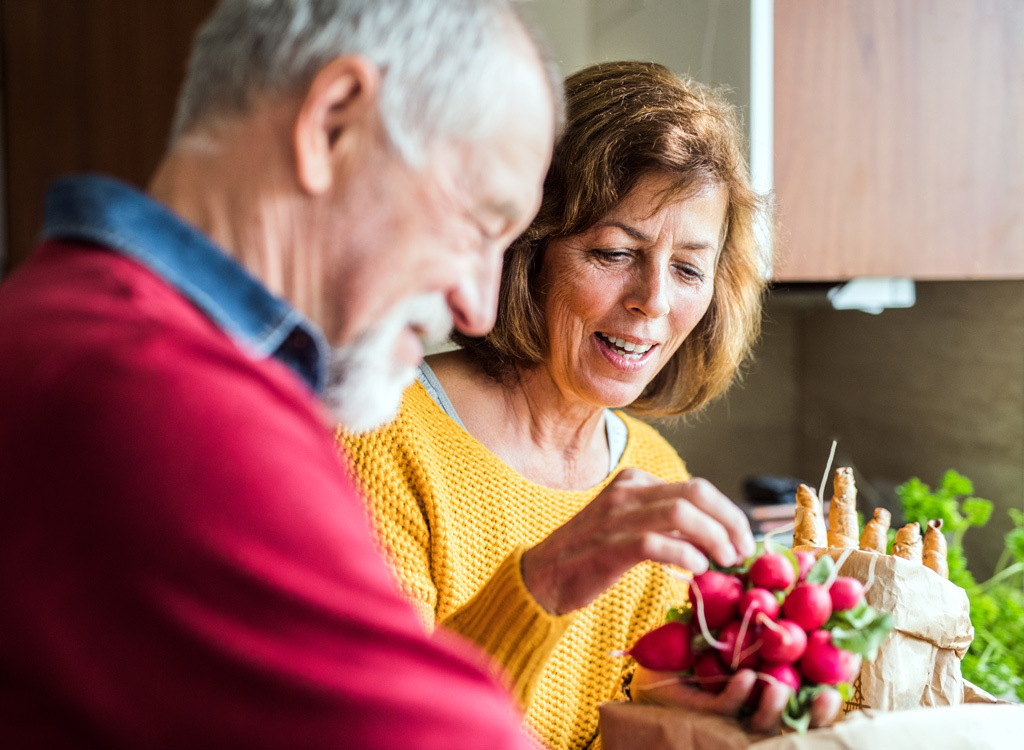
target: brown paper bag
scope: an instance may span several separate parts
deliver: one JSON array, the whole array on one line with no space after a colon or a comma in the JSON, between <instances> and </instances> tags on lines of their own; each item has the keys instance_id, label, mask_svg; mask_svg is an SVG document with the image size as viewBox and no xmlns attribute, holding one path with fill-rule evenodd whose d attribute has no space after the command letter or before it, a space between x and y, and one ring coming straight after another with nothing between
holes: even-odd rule
<instances>
[{"instance_id":1,"label":"brown paper bag","mask_svg":"<svg viewBox=\"0 0 1024 750\"><path fill-rule=\"evenodd\" d=\"M840 574L855 578L866 584L872 575L874 580L866 594L867 603L880 611L892 613L894 628L883 643L875 662L865 662L854 685L854 695L844 706L844 713L855 709L872 708L891 711L933 706L957 705L963 702L964 690L960 661L973 639L974 631L969 618L969 601L964 590L920 564L889 555L853 550L840 568ZM811 550L820 555L826 552L837 562L846 549Z\"/></svg>"},{"instance_id":2,"label":"brown paper bag","mask_svg":"<svg viewBox=\"0 0 1024 750\"><path fill-rule=\"evenodd\" d=\"M604 703L599 706L601 739L604 750L744 750L760 739L770 739L765 735L755 735L746 733L737 721L713 714L698 712L644 703Z\"/></svg>"},{"instance_id":3,"label":"brown paper bag","mask_svg":"<svg viewBox=\"0 0 1024 750\"><path fill-rule=\"evenodd\" d=\"M1007 705L1012 705L1016 702L996 697L979 687L974 685L964 679L964 703L977 703Z\"/></svg>"},{"instance_id":4,"label":"brown paper bag","mask_svg":"<svg viewBox=\"0 0 1024 750\"><path fill-rule=\"evenodd\" d=\"M935 707L892 712L869 710L855 712L831 728L772 737L746 734L736 721L718 716L661 706L630 703L606 703L599 707L603 750L854 750L862 748L873 750L949 749L996 750L1019 747L1024 725L1024 706L1017 704L992 705L984 703L965 703L957 706Z\"/></svg>"},{"instance_id":5,"label":"brown paper bag","mask_svg":"<svg viewBox=\"0 0 1024 750\"><path fill-rule=\"evenodd\" d=\"M865 597L870 607L893 615L893 630L883 642L877 660L864 663L853 685L854 695L843 707L844 713L858 709L873 708L894 711L925 706L952 706L964 702L964 681L960 663L974 639L974 627L971 623L971 606L965 590L920 564L888 554L844 549L803 547L819 555L826 553L837 561L849 551L840 573L866 584L873 578Z\"/></svg>"}]
</instances>

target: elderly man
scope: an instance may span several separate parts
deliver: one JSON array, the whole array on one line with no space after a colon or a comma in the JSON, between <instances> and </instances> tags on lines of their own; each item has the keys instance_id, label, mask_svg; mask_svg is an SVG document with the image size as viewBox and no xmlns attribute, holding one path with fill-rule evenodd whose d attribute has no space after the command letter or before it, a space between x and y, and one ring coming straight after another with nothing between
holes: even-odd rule
<instances>
[{"instance_id":1,"label":"elderly man","mask_svg":"<svg viewBox=\"0 0 1024 750\"><path fill-rule=\"evenodd\" d=\"M505 748L527 744L509 698L478 653L450 635L425 636L374 548L363 511L330 439L335 419L364 430L391 416L422 355L421 338L457 328L480 335L492 325L502 251L536 212L560 111L560 88L519 17L500 0L223 0L197 36L169 150L145 193L103 177L76 177L58 183L48 197L43 243L0 290L0 746Z\"/></svg>"}]
</instances>

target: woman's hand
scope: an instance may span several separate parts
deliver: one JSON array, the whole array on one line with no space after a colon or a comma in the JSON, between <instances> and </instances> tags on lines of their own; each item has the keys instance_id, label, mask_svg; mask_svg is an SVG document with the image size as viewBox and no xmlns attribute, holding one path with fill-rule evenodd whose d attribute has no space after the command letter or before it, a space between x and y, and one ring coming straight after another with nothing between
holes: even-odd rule
<instances>
[{"instance_id":1,"label":"woman's hand","mask_svg":"<svg viewBox=\"0 0 1024 750\"><path fill-rule=\"evenodd\" d=\"M552 614L563 614L587 606L636 564L646 560L676 565L699 574L708 568L708 556L724 567L737 564L756 551L747 516L708 481L696 478L682 483L667 483L641 470L627 469L619 473L605 489L581 511L522 556L523 581L538 603Z\"/></svg>"},{"instance_id":2,"label":"woman's hand","mask_svg":"<svg viewBox=\"0 0 1024 750\"><path fill-rule=\"evenodd\" d=\"M648 670L638 665L630 686L630 693L634 701L669 706L679 706L698 711L707 711L730 717L736 717L745 704L756 681L754 670L742 669L731 677L724 690L716 695L682 682L676 673L656 672ZM775 734L781 729L781 717L789 698L789 688L781 684L769 684L764 687L757 708L750 720L749 728L752 732ZM830 726L838 716L842 701L838 691L829 688L815 697L811 705L811 728Z\"/></svg>"}]
</instances>

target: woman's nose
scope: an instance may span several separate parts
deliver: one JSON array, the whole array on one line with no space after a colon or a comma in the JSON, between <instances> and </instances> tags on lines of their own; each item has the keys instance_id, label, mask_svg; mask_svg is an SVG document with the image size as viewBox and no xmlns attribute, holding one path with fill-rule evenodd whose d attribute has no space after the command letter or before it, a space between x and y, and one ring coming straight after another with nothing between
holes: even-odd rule
<instances>
[{"instance_id":1,"label":"woman's nose","mask_svg":"<svg viewBox=\"0 0 1024 750\"><path fill-rule=\"evenodd\" d=\"M670 310L668 291L668 285L664 269L654 266L648 266L638 271L628 297L627 306L632 310L650 318L658 318L667 315Z\"/></svg>"}]
</instances>

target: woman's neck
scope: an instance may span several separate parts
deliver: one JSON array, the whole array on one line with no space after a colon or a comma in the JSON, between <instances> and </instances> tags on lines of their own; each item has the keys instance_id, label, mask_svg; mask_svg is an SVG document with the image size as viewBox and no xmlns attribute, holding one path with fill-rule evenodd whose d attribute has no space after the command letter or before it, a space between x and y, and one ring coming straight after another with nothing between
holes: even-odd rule
<instances>
[{"instance_id":1,"label":"woman's neck","mask_svg":"<svg viewBox=\"0 0 1024 750\"><path fill-rule=\"evenodd\" d=\"M451 352L430 357L429 362L468 432L505 463L531 481L555 489L572 490L585 489L600 483L608 474L609 454L603 408L565 398L542 367L521 372L507 383L499 383L482 371L478 364L462 352Z\"/></svg>"}]
</instances>

